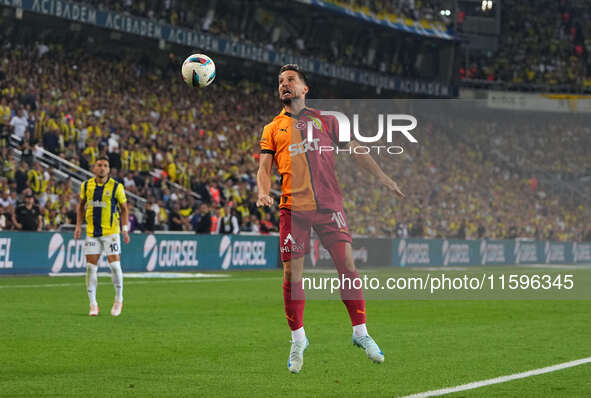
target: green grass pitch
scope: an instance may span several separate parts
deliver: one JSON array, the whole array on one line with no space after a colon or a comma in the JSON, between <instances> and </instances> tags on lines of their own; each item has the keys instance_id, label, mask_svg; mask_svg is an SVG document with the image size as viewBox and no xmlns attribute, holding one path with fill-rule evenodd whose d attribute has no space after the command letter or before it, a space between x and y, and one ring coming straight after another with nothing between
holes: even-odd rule
<instances>
[{"instance_id":1,"label":"green grass pitch","mask_svg":"<svg viewBox=\"0 0 591 398\"><path fill-rule=\"evenodd\" d=\"M367 302L368 328L385 353L386 361L381 365L371 364L363 351L351 345L351 329L345 308L340 301L311 300L306 304L305 323L311 345L306 352L303 371L297 375L290 374L286 367L290 337L283 311L280 271L233 272L228 279L125 280L125 307L119 319L109 316L114 290L109 278L99 277L98 300L102 312L95 318L87 317L88 305L83 278L15 277L0 278L0 396L110 396L280 397L394 397L438 389L520 372L591 356L591 303L587 301L436 301L373 300ZM449 395L453 397L591 397L591 364L547 374Z\"/></svg>"}]
</instances>

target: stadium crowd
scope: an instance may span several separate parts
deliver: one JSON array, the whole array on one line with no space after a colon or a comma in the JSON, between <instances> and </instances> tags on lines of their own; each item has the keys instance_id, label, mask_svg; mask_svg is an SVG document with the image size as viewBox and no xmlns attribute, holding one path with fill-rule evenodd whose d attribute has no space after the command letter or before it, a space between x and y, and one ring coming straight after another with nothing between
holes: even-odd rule
<instances>
[{"instance_id":1,"label":"stadium crowd","mask_svg":"<svg viewBox=\"0 0 591 398\"><path fill-rule=\"evenodd\" d=\"M340 165L338 175L346 192L356 192L345 196L345 204L350 223L361 234L379 234L415 237L442 237L464 239L488 238L493 239L527 238L565 240L591 240L590 216L582 195L570 202L559 193L549 191L552 187L540 184L528 168L510 168L496 153L499 149L490 145L491 137L503 129L491 129L490 123L469 121L469 127L460 127L457 118L438 122L428 116L423 116L428 122L416 134L420 144L400 143L406 151L396 159L381 156L377 159L388 175L394 176L409 200L397 201L387 195L359 172L350 173L352 165L346 162ZM579 153L580 148L563 144L554 159L566 158ZM554 140L540 140L534 151L552 152ZM516 127L524 137L531 131L525 123ZM505 154L523 153L507 148Z\"/></svg>"},{"instance_id":2,"label":"stadium crowd","mask_svg":"<svg viewBox=\"0 0 591 398\"><path fill-rule=\"evenodd\" d=\"M588 22L591 18L591 10L588 6L588 2L579 2L571 0L549 0L530 2L515 0L508 0L502 2L502 16L501 33L497 51L488 55L475 56L467 67L460 70L460 79L478 79L516 84L568 85L574 88L591 87L591 26Z\"/></svg>"},{"instance_id":3,"label":"stadium crowd","mask_svg":"<svg viewBox=\"0 0 591 398\"><path fill-rule=\"evenodd\" d=\"M43 55L46 68L30 61L39 56L39 47L14 50L5 54L4 67L6 78L1 84L0 114L3 148L1 190L10 189L11 203L1 209L6 214L14 212L16 195L26 196L25 188L29 187L37 197L44 219L43 228L48 229L60 223L72 223L72 217L57 220L51 217L53 208L66 213L74 208L78 196L54 181L55 177L35 160L35 147L39 146L85 169L89 168L98 156L107 155L111 161L113 177L123 182L127 190L147 199L149 205L144 220L140 211L133 212L138 224L146 230L199 228L200 212L194 196L187 193L191 190L212 209L213 222L210 230L214 232L224 214L223 205L227 201L240 216L241 230L270 231L277 227L254 206L254 177L258 163L254 155L258 137L254 134L267 119L258 111L263 104L265 109L273 109L272 92L262 92L255 85L244 83L238 86L216 84L209 90L187 92L177 74L164 81L154 71L144 71L132 63L116 63L92 57L66 55L57 49ZM9 134L14 134L21 139L22 162L18 162L6 146ZM43 74L42 85L35 85L30 77ZM14 226L9 215L3 228ZM103 81L111 81L107 88Z\"/></svg>"},{"instance_id":4,"label":"stadium crowd","mask_svg":"<svg viewBox=\"0 0 591 398\"><path fill-rule=\"evenodd\" d=\"M44 169L35 156L39 146L87 170L99 155L106 155L111 159L112 176L125 184L126 190L147 199L145 209L132 209L131 230L193 230L201 233L250 231L263 233L277 230L277 210L256 208L256 177L259 135L263 128L281 108L271 89L246 82L235 84L216 83L206 90L188 90L176 73L150 67L148 62L116 61L68 51L68 56L57 46L38 45L6 51L1 59L6 78L0 82L0 115L2 144L0 229L50 229L73 223L77 193L71 181L59 179L51 169ZM510 172L489 155L488 149L478 145L495 126L471 124L470 141L455 141L453 122L432 121L419 130L420 145L406 145L403 155L376 157L385 171L396 179L408 198L398 202L370 181L348 156L338 156L337 173L342 185L349 224L354 234L470 238L503 238L520 237L558 239L589 239L590 214L582 205L567 203L531 183L530 176ZM6 145L9 134L19 136L22 160L18 161ZM543 152L556 142L542 134L531 138ZM33 198L40 215L31 210L28 198ZM275 175L274 188L279 189L279 177ZM567 153L561 156L578 161ZM579 151L569 145L565 150Z\"/></svg>"},{"instance_id":5,"label":"stadium crowd","mask_svg":"<svg viewBox=\"0 0 591 398\"><path fill-rule=\"evenodd\" d=\"M287 1L269 6L273 2L247 1L223 1L197 2L185 0L152 1L112 0L87 0L82 2L99 9L126 13L197 31L215 34L216 36L284 53L308 57L338 65L366 69L412 77L423 77L414 66L416 59L396 51L392 36L383 35L384 27L361 20L357 23L350 23L346 16L331 11L300 3ZM387 20L398 21L402 19L407 25L413 25L419 21L424 28L433 28L432 24L437 23L437 29L445 31L448 17L440 15L439 0L354 0L340 1L332 0L336 5ZM338 24L313 23L313 20L334 22L340 20ZM404 34L396 35L396 40L403 40ZM320 20L316 14L324 15ZM326 40L317 40L321 36Z\"/></svg>"}]
</instances>

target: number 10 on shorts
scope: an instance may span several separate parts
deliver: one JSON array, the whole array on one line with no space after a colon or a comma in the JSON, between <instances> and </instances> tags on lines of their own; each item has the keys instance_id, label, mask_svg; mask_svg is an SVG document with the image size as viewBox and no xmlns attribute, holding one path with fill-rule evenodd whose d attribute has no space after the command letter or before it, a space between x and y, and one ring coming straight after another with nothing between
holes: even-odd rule
<instances>
[{"instance_id":1,"label":"number 10 on shorts","mask_svg":"<svg viewBox=\"0 0 591 398\"><path fill-rule=\"evenodd\" d=\"M331 220L337 223L337 228L341 229L342 228L346 228L346 224L345 219L341 211L337 211L339 212L333 212L331 218Z\"/></svg>"}]
</instances>

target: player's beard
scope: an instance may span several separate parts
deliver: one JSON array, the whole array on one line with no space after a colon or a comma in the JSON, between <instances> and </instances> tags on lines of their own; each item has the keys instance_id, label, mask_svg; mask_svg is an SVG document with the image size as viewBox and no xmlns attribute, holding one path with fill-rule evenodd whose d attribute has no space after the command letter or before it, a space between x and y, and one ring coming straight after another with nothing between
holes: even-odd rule
<instances>
[{"instance_id":1,"label":"player's beard","mask_svg":"<svg viewBox=\"0 0 591 398\"><path fill-rule=\"evenodd\" d=\"M102 181L104 178L104 180L108 179L109 172L104 172L102 173L97 173L98 179L99 177Z\"/></svg>"},{"instance_id":2,"label":"player's beard","mask_svg":"<svg viewBox=\"0 0 591 398\"><path fill-rule=\"evenodd\" d=\"M288 97L284 98L281 99L282 104L286 106L288 105L292 105L297 104L297 102L302 100L303 98L303 96L299 96L293 95L292 97Z\"/></svg>"}]
</instances>

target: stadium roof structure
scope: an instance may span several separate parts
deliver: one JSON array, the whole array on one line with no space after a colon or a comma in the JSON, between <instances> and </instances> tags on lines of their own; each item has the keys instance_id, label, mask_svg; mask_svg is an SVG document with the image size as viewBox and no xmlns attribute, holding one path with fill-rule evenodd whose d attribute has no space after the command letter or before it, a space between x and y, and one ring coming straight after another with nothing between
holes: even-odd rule
<instances>
[{"instance_id":1,"label":"stadium roof structure","mask_svg":"<svg viewBox=\"0 0 591 398\"><path fill-rule=\"evenodd\" d=\"M294 0L298 2L314 6L337 13L360 19L366 22L375 24L397 30L428 37L449 40L460 40L454 35L449 33L444 25L438 22L432 22L425 20L416 21L408 18L391 14L387 15L377 15L370 13L366 13L349 8L341 6L337 4L321 0Z\"/></svg>"}]
</instances>

